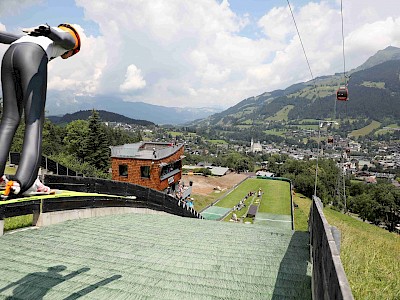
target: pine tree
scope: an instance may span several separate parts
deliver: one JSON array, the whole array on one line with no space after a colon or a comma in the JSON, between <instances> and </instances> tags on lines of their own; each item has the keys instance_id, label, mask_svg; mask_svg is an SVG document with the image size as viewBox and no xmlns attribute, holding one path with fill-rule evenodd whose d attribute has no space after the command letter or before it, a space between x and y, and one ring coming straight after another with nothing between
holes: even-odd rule
<instances>
[{"instance_id":1,"label":"pine tree","mask_svg":"<svg viewBox=\"0 0 400 300\"><path fill-rule=\"evenodd\" d=\"M92 114L89 118L89 132L85 140L84 145L84 152L85 156L84 161L104 172L106 172L109 166L109 148L106 135L104 126L101 122L99 114L96 110L92 110Z\"/></svg>"}]
</instances>

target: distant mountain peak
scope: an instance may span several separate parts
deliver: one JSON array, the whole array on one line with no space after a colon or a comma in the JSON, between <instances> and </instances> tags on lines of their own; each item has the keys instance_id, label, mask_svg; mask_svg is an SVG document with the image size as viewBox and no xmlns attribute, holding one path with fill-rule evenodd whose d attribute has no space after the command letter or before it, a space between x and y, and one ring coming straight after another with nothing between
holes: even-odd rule
<instances>
[{"instance_id":1,"label":"distant mountain peak","mask_svg":"<svg viewBox=\"0 0 400 300\"><path fill-rule=\"evenodd\" d=\"M258 126L270 122L282 120L311 119L322 119L335 117L343 118L344 110L346 117L360 117L378 120L385 119L400 120L400 108L398 101L400 94L399 74L400 66L400 48L390 46L378 51L359 67L351 71L352 78L349 82L350 98L345 107L340 102L333 112L332 102L336 100L336 91L342 79L342 74L327 75L317 77L318 84L315 89L312 81L294 84L283 90L277 90L263 93L257 96L247 98L219 113L210 115L207 119L196 121L199 126L217 125L223 127L237 128L241 129L247 127L251 124Z\"/></svg>"},{"instance_id":2,"label":"distant mountain peak","mask_svg":"<svg viewBox=\"0 0 400 300\"><path fill-rule=\"evenodd\" d=\"M389 46L385 48L385 49L377 51L374 55L369 58L360 66L353 70L351 72L355 72L373 67L384 62L392 60L400 60L400 48L392 46Z\"/></svg>"}]
</instances>

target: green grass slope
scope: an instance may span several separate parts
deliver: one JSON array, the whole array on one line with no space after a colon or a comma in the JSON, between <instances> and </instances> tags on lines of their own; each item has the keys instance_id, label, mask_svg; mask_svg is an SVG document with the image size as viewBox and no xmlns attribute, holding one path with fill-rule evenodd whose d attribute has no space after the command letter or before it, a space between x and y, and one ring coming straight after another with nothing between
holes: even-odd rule
<instances>
[{"instance_id":1,"label":"green grass slope","mask_svg":"<svg viewBox=\"0 0 400 300\"><path fill-rule=\"evenodd\" d=\"M389 232L376 226L363 222L351 216L340 213L329 208L324 208L324 212L329 224L337 227L341 232L341 259L355 299L371 300L374 299L400 299L400 235ZM311 199L304 198L300 195L296 195L294 201L300 206L295 211L295 225L297 230L307 230L307 222Z\"/></svg>"}]
</instances>

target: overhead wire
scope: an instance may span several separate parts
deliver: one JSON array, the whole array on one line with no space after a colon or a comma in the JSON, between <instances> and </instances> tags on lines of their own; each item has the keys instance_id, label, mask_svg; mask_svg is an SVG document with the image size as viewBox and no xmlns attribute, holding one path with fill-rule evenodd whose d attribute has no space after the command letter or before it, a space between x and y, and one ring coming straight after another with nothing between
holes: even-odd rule
<instances>
[{"instance_id":1,"label":"overhead wire","mask_svg":"<svg viewBox=\"0 0 400 300\"><path fill-rule=\"evenodd\" d=\"M345 51L345 45L344 32L344 28L343 11L343 1L341 0L341 24L342 42L342 47L343 65L343 73L345 85L347 85L346 78L347 80L346 73L346 68Z\"/></svg>"},{"instance_id":2,"label":"overhead wire","mask_svg":"<svg viewBox=\"0 0 400 300\"><path fill-rule=\"evenodd\" d=\"M347 88L348 83L347 81L346 70L345 49L344 27L343 14L343 0L341 0L341 16L342 36L342 45L343 65L343 74L345 86ZM344 162L343 165L341 163L340 167L341 165L342 178L341 178L343 182L343 194L344 195L339 195L339 199L343 196L344 204L344 212L347 212L346 190L345 177ZM347 102L346 100L345 106L346 114L346 118L347 116ZM339 194L340 194L340 189L341 187L339 185ZM346 151L346 155L347 157L347 153ZM341 182L337 183L340 184L340 183Z\"/></svg>"},{"instance_id":3,"label":"overhead wire","mask_svg":"<svg viewBox=\"0 0 400 300\"><path fill-rule=\"evenodd\" d=\"M307 56L303 42L301 38L301 36L296 22L294 16L289 0L287 0L288 6L290 10L293 21L299 38L302 48L307 64L309 69L314 86L315 88L316 86L316 82L312 72L310 64Z\"/></svg>"},{"instance_id":4,"label":"overhead wire","mask_svg":"<svg viewBox=\"0 0 400 300\"><path fill-rule=\"evenodd\" d=\"M346 89L347 91L348 85L348 78L346 74L346 65L345 50L345 46L344 27L343 6L343 0L341 0L340 3L341 24L341 29L342 45L342 49L343 69L343 78L344 86ZM347 101L346 99L345 108L345 118L347 118ZM334 116L336 119L336 100L334 103ZM341 85L340 83L339 86Z\"/></svg>"},{"instance_id":5,"label":"overhead wire","mask_svg":"<svg viewBox=\"0 0 400 300\"><path fill-rule=\"evenodd\" d=\"M289 0L287 0L288 7L289 7L294 24L300 41L305 58L310 72L315 91L316 91L317 97L319 101L320 106L321 105L321 101L314 76L308 59L302 39L295 19L293 11L290 4ZM318 134L317 149L316 166L315 179L314 192L314 196L316 196L317 189L318 175L318 164L320 152L320 129L322 123L323 125L323 122L319 121L318 126Z\"/></svg>"}]
</instances>

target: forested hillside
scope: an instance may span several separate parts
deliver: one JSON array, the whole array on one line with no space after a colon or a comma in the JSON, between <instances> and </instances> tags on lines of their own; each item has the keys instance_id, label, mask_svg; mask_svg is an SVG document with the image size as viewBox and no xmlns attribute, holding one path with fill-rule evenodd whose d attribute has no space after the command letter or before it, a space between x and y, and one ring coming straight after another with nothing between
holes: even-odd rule
<instances>
[{"instance_id":1,"label":"forested hillside","mask_svg":"<svg viewBox=\"0 0 400 300\"><path fill-rule=\"evenodd\" d=\"M105 122L114 122L130 124L134 124L144 126L155 125L154 123L149 121L143 120L139 120L126 117L126 116L111 112L102 110L97 110L98 113L101 120ZM48 119L56 124L67 124L73 121L80 120L87 120L91 116L92 112L91 110L85 110L69 114L69 113L61 117L55 116L49 116Z\"/></svg>"},{"instance_id":2,"label":"forested hillside","mask_svg":"<svg viewBox=\"0 0 400 300\"><path fill-rule=\"evenodd\" d=\"M90 116L83 120L76 120L69 123L65 126L56 125L46 119L43 130L43 135L42 154L75 171L86 176L93 176L106 178L110 177L108 172L110 165L110 146L136 142L142 140L140 131L133 133L105 126L97 111L93 110ZM11 152L21 152L25 127L22 121L12 142Z\"/></svg>"},{"instance_id":3,"label":"forested hillside","mask_svg":"<svg viewBox=\"0 0 400 300\"><path fill-rule=\"evenodd\" d=\"M396 121L400 119L400 82L399 78L400 70L400 48L389 47L380 51L360 67L347 73L345 78L343 74L319 77L312 81L295 84L284 90L278 90L264 93L258 96L248 98L220 113L211 116L202 122L197 122L197 125L207 124L228 127L265 122L275 118L279 112L286 107L290 107L287 116L288 120L340 118L366 118L374 120L388 119ZM345 81L348 83L349 101L336 101L336 91Z\"/></svg>"}]
</instances>

